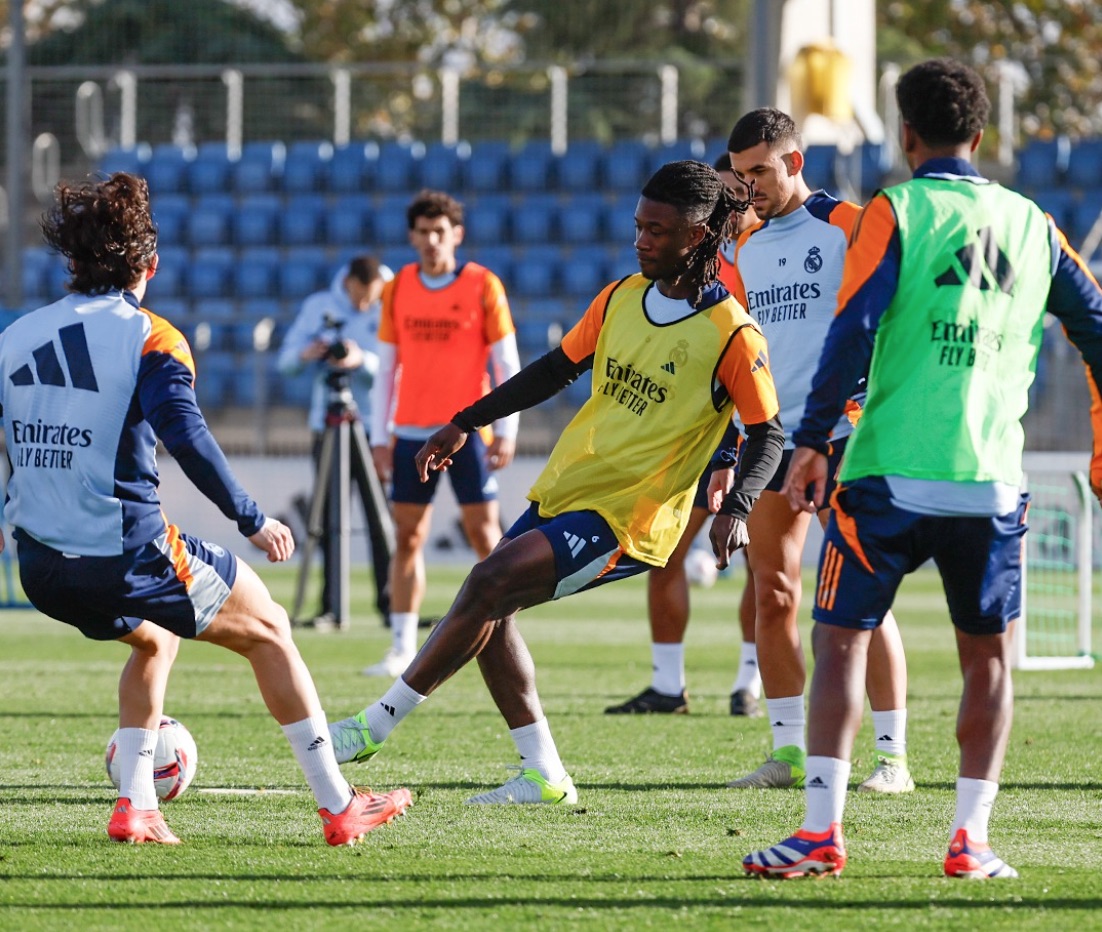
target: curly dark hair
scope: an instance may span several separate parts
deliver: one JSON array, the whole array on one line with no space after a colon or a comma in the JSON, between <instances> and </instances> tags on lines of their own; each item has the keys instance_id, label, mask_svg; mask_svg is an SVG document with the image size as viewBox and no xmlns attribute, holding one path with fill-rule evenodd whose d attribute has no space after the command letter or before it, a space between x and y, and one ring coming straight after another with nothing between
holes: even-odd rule
<instances>
[{"instance_id":1,"label":"curly dark hair","mask_svg":"<svg viewBox=\"0 0 1102 932\"><path fill-rule=\"evenodd\" d=\"M767 143L770 150L782 145L802 150L802 137L792 117L776 108L760 108L744 114L736 123L729 136L727 146L729 152L741 152L763 143Z\"/></svg>"},{"instance_id":2,"label":"curly dark hair","mask_svg":"<svg viewBox=\"0 0 1102 932\"><path fill-rule=\"evenodd\" d=\"M928 60L913 67L900 78L896 87L896 96L902 118L926 144L937 147L959 145L969 141L987 125L990 104L983 81L975 71L963 63L945 58Z\"/></svg>"},{"instance_id":3,"label":"curly dark hair","mask_svg":"<svg viewBox=\"0 0 1102 932\"><path fill-rule=\"evenodd\" d=\"M705 223L706 235L687 257L685 272L698 286L693 303L699 303L705 287L718 279L719 268L718 253L721 244L730 239L733 231L732 212L746 209L747 203L738 200L712 167L706 163L692 160L685 160L667 163L658 169L645 184L641 192L643 197L675 207L690 224Z\"/></svg>"},{"instance_id":4,"label":"curly dark hair","mask_svg":"<svg viewBox=\"0 0 1102 932\"><path fill-rule=\"evenodd\" d=\"M438 217L447 217L454 227L464 224L464 214L463 205L456 199L444 192L427 189L423 189L415 197L407 208L407 224L410 231L414 228L417 218L422 217L434 219Z\"/></svg>"},{"instance_id":5,"label":"curly dark hair","mask_svg":"<svg viewBox=\"0 0 1102 932\"><path fill-rule=\"evenodd\" d=\"M131 287L153 263L157 248L157 230L151 216L148 187L143 177L118 171L105 180L72 185L61 182L55 189L55 204L42 216L41 225L45 241L53 250L68 258L71 276L66 285L70 291L86 294L98 294Z\"/></svg>"}]
</instances>

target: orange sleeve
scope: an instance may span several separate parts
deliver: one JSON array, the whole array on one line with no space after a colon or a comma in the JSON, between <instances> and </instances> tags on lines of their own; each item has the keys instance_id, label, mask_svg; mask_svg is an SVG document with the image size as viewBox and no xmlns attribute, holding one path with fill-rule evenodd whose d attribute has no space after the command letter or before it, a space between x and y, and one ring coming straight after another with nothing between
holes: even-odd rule
<instances>
[{"instance_id":1,"label":"orange sleeve","mask_svg":"<svg viewBox=\"0 0 1102 932\"><path fill-rule=\"evenodd\" d=\"M159 352L172 357L188 368L194 379L195 373L195 364L191 349L182 333L168 321L143 308L141 309L151 320L152 329L143 346L142 355Z\"/></svg>"},{"instance_id":2,"label":"orange sleeve","mask_svg":"<svg viewBox=\"0 0 1102 932\"><path fill-rule=\"evenodd\" d=\"M1092 456L1089 474L1089 480L1093 489L1102 488L1102 397L1089 367L1085 367L1091 400L1090 415L1093 437Z\"/></svg>"},{"instance_id":3,"label":"orange sleeve","mask_svg":"<svg viewBox=\"0 0 1102 932\"><path fill-rule=\"evenodd\" d=\"M611 293L619 283L615 282L606 286L593 300L580 320L562 338L561 347L570 360L576 363L581 361L595 352L598 338L603 325L605 313Z\"/></svg>"},{"instance_id":4,"label":"orange sleeve","mask_svg":"<svg viewBox=\"0 0 1102 932\"><path fill-rule=\"evenodd\" d=\"M497 275L486 269L484 284L483 301L485 337L487 345L493 345L503 338L516 332L503 284Z\"/></svg>"},{"instance_id":5,"label":"orange sleeve","mask_svg":"<svg viewBox=\"0 0 1102 932\"><path fill-rule=\"evenodd\" d=\"M775 417L779 412L779 405L773 380L768 363L768 350L765 336L754 326L743 326L733 337L722 357L717 372L718 377L732 399L740 418L744 424L758 424Z\"/></svg>"},{"instance_id":6,"label":"orange sleeve","mask_svg":"<svg viewBox=\"0 0 1102 932\"><path fill-rule=\"evenodd\" d=\"M841 229L846 235L848 240L852 237L853 231L862 208L852 202L840 201L832 210L829 217L829 223Z\"/></svg>"},{"instance_id":7,"label":"orange sleeve","mask_svg":"<svg viewBox=\"0 0 1102 932\"><path fill-rule=\"evenodd\" d=\"M384 284L381 300L381 307L379 327L377 337L380 341L392 344L398 344L397 333L394 321L393 301L395 288L398 276L396 276Z\"/></svg>"},{"instance_id":8,"label":"orange sleeve","mask_svg":"<svg viewBox=\"0 0 1102 932\"><path fill-rule=\"evenodd\" d=\"M897 227L895 216L889 201L884 195L876 197L855 215L849 246L846 254L842 282L839 290L836 308L843 308L853 296L870 278L877 269L887 251Z\"/></svg>"}]
</instances>

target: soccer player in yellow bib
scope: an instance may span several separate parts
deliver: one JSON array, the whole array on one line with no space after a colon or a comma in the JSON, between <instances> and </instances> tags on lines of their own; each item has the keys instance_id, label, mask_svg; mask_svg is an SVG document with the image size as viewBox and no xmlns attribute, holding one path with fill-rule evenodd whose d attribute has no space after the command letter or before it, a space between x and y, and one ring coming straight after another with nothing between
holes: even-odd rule
<instances>
[{"instance_id":1,"label":"soccer player in yellow bib","mask_svg":"<svg viewBox=\"0 0 1102 932\"><path fill-rule=\"evenodd\" d=\"M502 786L470 798L471 804L576 803L578 794L560 758L536 690L534 664L516 623L517 611L665 564L680 539L689 518L695 486L736 410L746 428L742 468L712 525L710 537L720 568L747 542L746 521L754 501L775 472L784 441L765 340L754 322L718 281L717 249L730 234L736 199L711 166L694 160L665 164L645 184L635 212L635 243L640 272L606 286L555 349L458 414L428 440L415 457L422 480L448 466L469 435L495 419L546 400L591 368L593 392L563 433L529 495L532 504L488 557L474 567L447 613L412 662L379 701L331 727L339 761L364 761L378 752L398 722L469 661L476 658L489 691L507 723L521 760L518 774Z\"/></svg>"}]
</instances>

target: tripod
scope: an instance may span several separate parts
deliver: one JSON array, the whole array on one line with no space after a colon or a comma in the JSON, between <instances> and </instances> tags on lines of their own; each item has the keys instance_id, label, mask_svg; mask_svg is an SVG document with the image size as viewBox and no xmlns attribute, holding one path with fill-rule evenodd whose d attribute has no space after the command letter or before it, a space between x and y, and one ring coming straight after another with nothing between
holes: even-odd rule
<instances>
[{"instance_id":1,"label":"tripod","mask_svg":"<svg viewBox=\"0 0 1102 932\"><path fill-rule=\"evenodd\" d=\"M314 550L324 533L329 535L323 543L325 582L338 629L347 629L350 619L349 592L351 481L354 477L364 507L376 588L376 605L385 620L389 610L389 569L395 546L394 528L380 482L375 471L363 425L351 391L347 372L333 371L326 376L328 394L324 433L321 440L314 487L309 504L307 538L304 544L297 584L292 618L299 619Z\"/></svg>"}]
</instances>

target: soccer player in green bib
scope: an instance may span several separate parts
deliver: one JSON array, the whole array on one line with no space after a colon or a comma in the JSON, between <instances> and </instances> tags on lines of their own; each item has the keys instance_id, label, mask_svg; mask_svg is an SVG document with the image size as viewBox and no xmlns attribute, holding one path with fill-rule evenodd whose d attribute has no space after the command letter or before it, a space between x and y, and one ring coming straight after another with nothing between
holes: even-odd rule
<instances>
[{"instance_id":1,"label":"soccer player in green bib","mask_svg":"<svg viewBox=\"0 0 1102 932\"><path fill-rule=\"evenodd\" d=\"M847 859L841 826L854 739L860 724L868 645L905 575L932 558L942 577L962 669L963 689L957 725L960 760L956 804L943 870L947 876L978 879L1018 877L988 844L988 824L1006 751L1012 719L1011 624L1020 613L1027 494L1022 493L1023 417L1035 372L1046 310L1056 316L1085 359L1094 399L1102 372L1102 290L1050 219L1035 203L981 176L971 164L989 114L989 102L980 76L957 61L931 60L912 68L897 82L903 149L914 178L878 193L862 212L847 254L837 313L826 340L782 491L795 509L811 510L821 504L831 429L857 380L870 364L865 411L847 445L822 550L813 619L814 672L810 695L805 820L794 836L743 859L748 873L785 877L841 872ZM1096 494L1102 481L1102 455L1096 453L1090 471Z\"/></svg>"},{"instance_id":2,"label":"soccer player in green bib","mask_svg":"<svg viewBox=\"0 0 1102 932\"><path fill-rule=\"evenodd\" d=\"M718 280L717 249L731 234L731 215L739 203L711 166L690 160L666 163L645 183L635 213L635 245L640 271L602 289L559 346L462 411L430 437L415 457L421 480L451 464L451 457L481 426L551 397L589 369L593 392L563 432L528 496L532 503L489 556L474 567L452 605L404 673L377 702L331 728L339 762L373 757L398 723L462 666L476 658L490 693L508 725L521 761L517 775L501 786L470 798L470 804L574 804L578 794L559 756L536 691L534 665L515 619L519 610L665 565L689 522L695 487L736 410L746 428L742 468L712 524L711 537L718 565L725 566L733 552L747 542L745 523L752 505L777 468L784 439L765 341L758 327Z\"/></svg>"}]
</instances>

